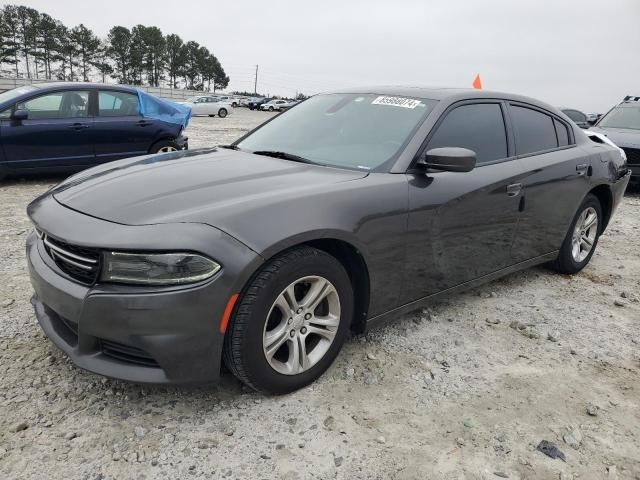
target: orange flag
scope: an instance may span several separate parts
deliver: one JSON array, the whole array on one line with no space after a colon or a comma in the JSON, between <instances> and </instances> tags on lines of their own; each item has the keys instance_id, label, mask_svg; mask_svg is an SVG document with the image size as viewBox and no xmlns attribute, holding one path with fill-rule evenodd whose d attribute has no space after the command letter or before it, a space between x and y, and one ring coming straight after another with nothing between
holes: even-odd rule
<instances>
[{"instance_id":1,"label":"orange flag","mask_svg":"<svg viewBox=\"0 0 640 480\"><path fill-rule=\"evenodd\" d=\"M473 88L476 89L482 89L482 84L481 79L479 74L477 74L472 84Z\"/></svg>"}]
</instances>

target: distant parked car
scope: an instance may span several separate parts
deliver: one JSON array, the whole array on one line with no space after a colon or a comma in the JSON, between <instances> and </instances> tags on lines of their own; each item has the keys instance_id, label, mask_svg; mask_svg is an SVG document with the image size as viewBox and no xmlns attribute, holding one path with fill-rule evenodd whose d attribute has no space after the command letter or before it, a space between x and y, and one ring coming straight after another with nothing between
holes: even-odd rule
<instances>
[{"instance_id":1,"label":"distant parked car","mask_svg":"<svg viewBox=\"0 0 640 480\"><path fill-rule=\"evenodd\" d=\"M595 125L597 122L602 116L602 114L598 113L589 113L588 115L587 113L587 118L590 125Z\"/></svg>"},{"instance_id":2,"label":"distant parked car","mask_svg":"<svg viewBox=\"0 0 640 480\"><path fill-rule=\"evenodd\" d=\"M224 118L233 111L233 107L231 103L216 96L210 95L191 96L184 102L180 102L192 108L193 115L207 115L211 117L218 115L220 118Z\"/></svg>"},{"instance_id":3,"label":"distant parked car","mask_svg":"<svg viewBox=\"0 0 640 480\"><path fill-rule=\"evenodd\" d=\"M230 103L234 109L240 105L240 99L236 97L232 96L220 95L214 95L214 98L215 97L222 101Z\"/></svg>"},{"instance_id":4,"label":"distant parked car","mask_svg":"<svg viewBox=\"0 0 640 480\"><path fill-rule=\"evenodd\" d=\"M36 173L80 170L94 165L132 156L188 149L187 137L182 136L184 125L146 116L140 112L140 91L130 87L76 82L60 83L39 84L19 87L0 94L0 178L11 173ZM175 103L157 99L170 109Z\"/></svg>"},{"instance_id":5,"label":"distant parked car","mask_svg":"<svg viewBox=\"0 0 640 480\"><path fill-rule=\"evenodd\" d=\"M627 158L628 166L632 172L631 180L635 183L640 181L640 96L626 96L623 101L614 107L600 119L596 125L591 128L592 131L603 134L612 141L619 147L623 149Z\"/></svg>"},{"instance_id":6,"label":"distant parked car","mask_svg":"<svg viewBox=\"0 0 640 480\"><path fill-rule=\"evenodd\" d=\"M279 99L275 99L261 105L260 109L264 111L280 111L288 108L292 106L297 102L292 102L287 100Z\"/></svg>"},{"instance_id":7,"label":"distant parked car","mask_svg":"<svg viewBox=\"0 0 640 480\"><path fill-rule=\"evenodd\" d=\"M569 108L561 108L561 111L577 124L580 128L585 129L589 128L592 124L589 120L586 114L578 110Z\"/></svg>"},{"instance_id":8,"label":"distant parked car","mask_svg":"<svg viewBox=\"0 0 640 480\"><path fill-rule=\"evenodd\" d=\"M295 100L288 102L288 104L280 106L280 111L284 111L287 110L300 103L300 101L298 100Z\"/></svg>"},{"instance_id":9,"label":"distant parked car","mask_svg":"<svg viewBox=\"0 0 640 480\"><path fill-rule=\"evenodd\" d=\"M249 100L249 101L247 105L248 106L250 110L260 109L261 105L262 105L270 101L272 99L265 97L254 97Z\"/></svg>"}]
</instances>

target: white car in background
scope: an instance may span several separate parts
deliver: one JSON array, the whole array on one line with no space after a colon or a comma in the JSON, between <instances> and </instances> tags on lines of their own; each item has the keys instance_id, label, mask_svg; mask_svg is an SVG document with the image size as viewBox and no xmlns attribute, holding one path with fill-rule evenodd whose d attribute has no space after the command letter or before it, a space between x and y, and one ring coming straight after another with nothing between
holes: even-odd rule
<instances>
[{"instance_id":1,"label":"white car in background","mask_svg":"<svg viewBox=\"0 0 640 480\"><path fill-rule=\"evenodd\" d=\"M188 98L183 102L178 102L184 105L191 107L193 115L207 115L211 117L218 115L220 118L224 118L229 114L233 112L233 106L229 101L217 96L209 95L200 95L198 96L193 96Z\"/></svg>"},{"instance_id":2,"label":"white car in background","mask_svg":"<svg viewBox=\"0 0 640 480\"><path fill-rule=\"evenodd\" d=\"M290 107L296 104L298 102L294 102L281 99L275 99L261 105L260 109L264 111L279 111Z\"/></svg>"}]
</instances>

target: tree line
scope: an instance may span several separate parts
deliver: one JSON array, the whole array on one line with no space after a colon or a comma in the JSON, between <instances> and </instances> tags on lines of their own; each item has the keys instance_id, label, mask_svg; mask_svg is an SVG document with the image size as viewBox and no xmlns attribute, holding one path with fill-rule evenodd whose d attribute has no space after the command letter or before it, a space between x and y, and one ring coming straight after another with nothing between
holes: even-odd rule
<instances>
[{"instance_id":1,"label":"tree line","mask_svg":"<svg viewBox=\"0 0 640 480\"><path fill-rule=\"evenodd\" d=\"M96 77L104 83L108 76L123 84L180 87L197 90L225 89L229 83L229 78L217 58L205 47L194 41L185 41L175 34L164 35L158 27L153 26L137 25L130 29L123 26L115 26L111 28L106 38L102 39L83 24L70 28L51 16L26 6L6 5L0 9L0 67L3 73L31 79L65 80L70 81L90 81Z\"/></svg>"}]
</instances>

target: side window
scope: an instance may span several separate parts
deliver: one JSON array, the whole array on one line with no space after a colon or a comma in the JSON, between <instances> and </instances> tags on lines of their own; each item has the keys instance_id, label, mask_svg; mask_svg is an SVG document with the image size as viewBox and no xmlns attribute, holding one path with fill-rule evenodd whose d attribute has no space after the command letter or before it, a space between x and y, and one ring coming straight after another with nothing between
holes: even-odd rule
<instances>
[{"instance_id":1,"label":"side window","mask_svg":"<svg viewBox=\"0 0 640 480\"><path fill-rule=\"evenodd\" d=\"M0 112L0 119L6 119L10 118L12 112L12 108L10 107Z\"/></svg>"},{"instance_id":2,"label":"side window","mask_svg":"<svg viewBox=\"0 0 640 480\"><path fill-rule=\"evenodd\" d=\"M134 116L138 115L138 100L137 95L123 92L109 91L100 91L98 94L99 117L124 116Z\"/></svg>"},{"instance_id":3,"label":"side window","mask_svg":"<svg viewBox=\"0 0 640 480\"><path fill-rule=\"evenodd\" d=\"M24 109L28 111L29 115L29 119L48 119L71 118L87 117L88 113L88 106L89 92L85 91L65 91L43 95L27 101L18 103L15 109Z\"/></svg>"},{"instance_id":4,"label":"side window","mask_svg":"<svg viewBox=\"0 0 640 480\"><path fill-rule=\"evenodd\" d=\"M552 117L539 111L528 108L515 105L511 105L510 110L511 118L514 126L517 154L522 155L557 148L558 146L554 124Z\"/></svg>"},{"instance_id":5,"label":"side window","mask_svg":"<svg viewBox=\"0 0 640 480\"><path fill-rule=\"evenodd\" d=\"M558 142L559 146L569 146L569 135L567 126L563 123L555 119L553 119L557 135Z\"/></svg>"},{"instance_id":6,"label":"side window","mask_svg":"<svg viewBox=\"0 0 640 480\"><path fill-rule=\"evenodd\" d=\"M495 103L481 103L460 106L448 113L429 142L427 149L443 147L461 147L475 151L478 165L507 157L507 141L505 125L500 105Z\"/></svg>"}]
</instances>

